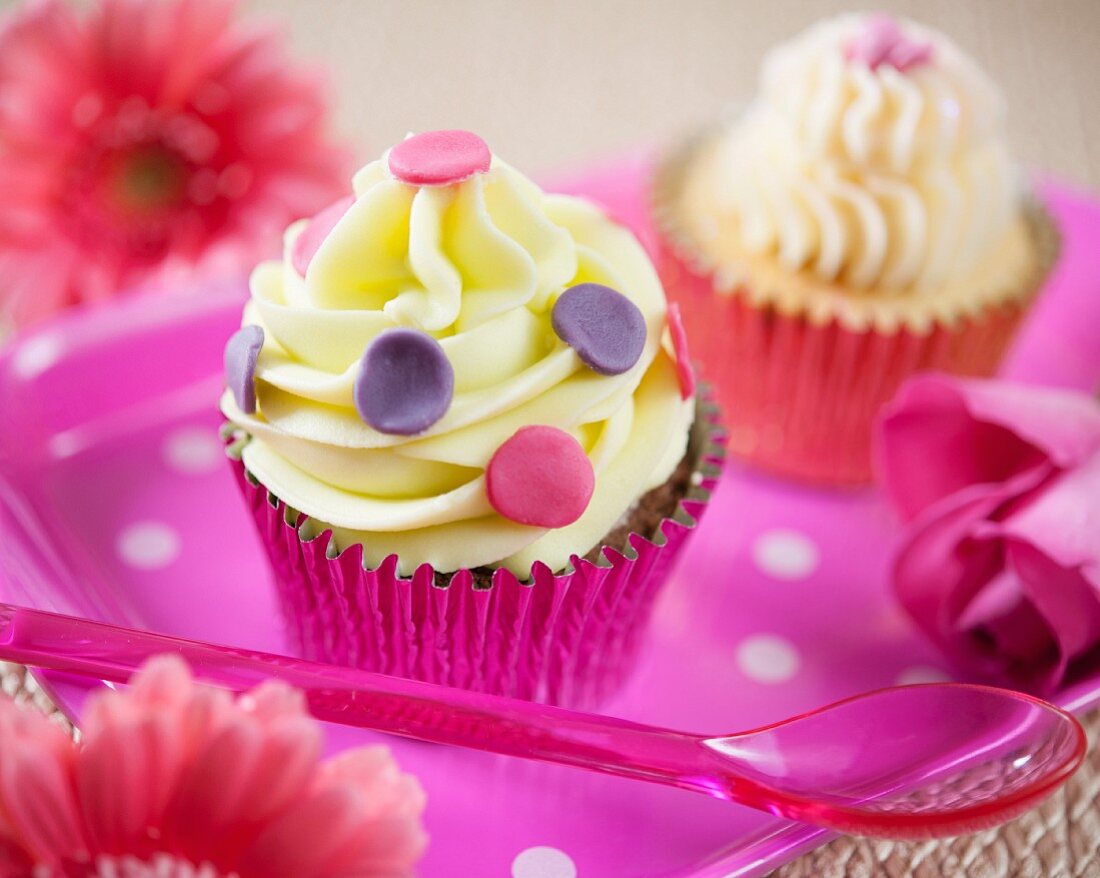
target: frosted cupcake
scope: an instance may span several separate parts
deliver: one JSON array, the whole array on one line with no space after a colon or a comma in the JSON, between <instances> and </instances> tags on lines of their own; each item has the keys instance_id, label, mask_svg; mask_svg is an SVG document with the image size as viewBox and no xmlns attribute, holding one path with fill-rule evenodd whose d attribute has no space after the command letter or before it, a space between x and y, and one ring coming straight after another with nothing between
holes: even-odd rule
<instances>
[{"instance_id":1,"label":"frosted cupcake","mask_svg":"<svg viewBox=\"0 0 1100 878\"><path fill-rule=\"evenodd\" d=\"M287 232L284 258L255 269L243 327L226 345L227 390L221 401L231 459L271 559L291 628L306 656L448 684L557 703L592 704L616 687L628 668L656 592L700 512L711 484L710 417L698 412L682 331L669 314L658 275L633 236L584 200L545 194L467 132L432 132L407 139L355 175L353 195Z\"/></svg>"},{"instance_id":2,"label":"frosted cupcake","mask_svg":"<svg viewBox=\"0 0 1100 878\"><path fill-rule=\"evenodd\" d=\"M993 373L1054 259L1057 235L1047 215L1027 193L1005 143L1003 96L972 60L942 35L916 24L879 15L844 15L816 25L766 57L759 96L737 120L695 139L660 165L654 184L654 207L663 239L662 276L671 299L680 302L694 347L717 386L730 428L730 450L774 470L823 482L860 483L870 479L870 439L873 416L906 377L925 368L980 375Z\"/></svg>"}]
</instances>

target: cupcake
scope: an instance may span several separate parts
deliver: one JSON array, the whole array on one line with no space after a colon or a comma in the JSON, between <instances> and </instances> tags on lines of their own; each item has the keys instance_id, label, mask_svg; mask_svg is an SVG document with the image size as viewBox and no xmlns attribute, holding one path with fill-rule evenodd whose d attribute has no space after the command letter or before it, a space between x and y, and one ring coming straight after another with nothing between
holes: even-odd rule
<instances>
[{"instance_id":1,"label":"cupcake","mask_svg":"<svg viewBox=\"0 0 1100 878\"><path fill-rule=\"evenodd\" d=\"M227 389L221 400L228 454L271 561L290 631L305 657L487 692L574 706L593 706L615 689L630 667L655 596L703 508L715 474L713 415L697 401L681 325L669 310L656 271L633 235L585 200L548 194L490 153L484 141L469 132L444 131L411 136L354 175L353 194L287 231L283 259L259 265L253 274L242 326L226 346Z\"/></svg>"},{"instance_id":2,"label":"cupcake","mask_svg":"<svg viewBox=\"0 0 1100 878\"><path fill-rule=\"evenodd\" d=\"M729 425L731 452L770 469L817 482L854 485L870 480L872 419L905 378L926 368L974 376L993 373L1054 260L1058 238L1050 218L1026 188L1006 146L1003 96L974 62L944 36L913 22L866 14L837 17L817 24L765 58L759 95L735 121L703 133L659 164L653 186L653 205L661 239L660 269L669 297L680 303L694 347L714 382Z\"/></svg>"}]
</instances>

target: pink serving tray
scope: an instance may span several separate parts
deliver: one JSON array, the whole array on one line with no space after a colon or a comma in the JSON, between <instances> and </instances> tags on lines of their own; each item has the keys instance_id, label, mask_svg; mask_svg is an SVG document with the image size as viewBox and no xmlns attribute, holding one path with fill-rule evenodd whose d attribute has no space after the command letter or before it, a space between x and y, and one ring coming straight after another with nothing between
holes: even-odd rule
<instances>
[{"instance_id":1,"label":"pink serving tray","mask_svg":"<svg viewBox=\"0 0 1100 878\"><path fill-rule=\"evenodd\" d=\"M216 438L222 343L238 324L244 288L235 282L193 297L140 296L121 305L69 316L24 337L0 359L0 599L252 648L286 651L268 573ZM885 587L888 556L897 529L875 492L829 493L781 482L733 465L660 606L641 668L620 698L606 708L610 714L691 730L719 732L763 724L869 688L946 676L941 660L914 632ZM720 878L761 875L829 838L828 833L687 792L389 738L403 766L419 775L429 794L427 821L432 840L421 875L490 878ZM1091 389L1100 377L1100 207L1050 186L1046 193L1066 235L1065 258L1006 368L1013 377ZM641 217L644 158L635 157L557 187L586 193L649 235ZM1060 702L1078 711L1100 702L1100 675L1062 694ZM50 677L53 692L75 717L87 688L76 681ZM329 739L334 750L380 737L332 726Z\"/></svg>"}]
</instances>

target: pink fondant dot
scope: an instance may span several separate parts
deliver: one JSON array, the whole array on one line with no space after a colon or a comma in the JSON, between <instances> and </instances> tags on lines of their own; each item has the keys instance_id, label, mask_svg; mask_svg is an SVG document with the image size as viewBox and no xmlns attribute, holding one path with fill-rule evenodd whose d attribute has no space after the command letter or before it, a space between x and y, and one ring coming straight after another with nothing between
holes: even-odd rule
<instances>
[{"instance_id":1,"label":"pink fondant dot","mask_svg":"<svg viewBox=\"0 0 1100 878\"><path fill-rule=\"evenodd\" d=\"M459 129L427 132L410 137L393 147L389 155L389 168L394 177L409 184L420 186L437 186L457 183L470 177L476 173L489 171L492 156L487 145L481 138L470 132Z\"/></svg>"},{"instance_id":2,"label":"pink fondant dot","mask_svg":"<svg viewBox=\"0 0 1100 878\"><path fill-rule=\"evenodd\" d=\"M896 69L903 73L913 68L930 63L933 55L931 43L922 43L906 42L893 47L888 60Z\"/></svg>"},{"instance_id":3,"label":"pink fondant dot","mask_svg":"<svg viewBox=\"0 0 1100 878\"><path fill-rule=\"evenodd\" d=\"M903 32L897 20L887 14L876 14L865 18L861 31L846 45L845 54L848 60L863 63L874 71L886 63L904 74L910 69L930 62L933 54L931 43L918 43Z\"/></svg>"},{"instance_id":4,"label":"pink fondant dot","mask_svg":"<svg viewBox=\"0 0 1100 878\"><path fill-rule=\"evenodd\" d=\"M323 242L354 202L355 196L349 195L326 207L312 218L293 243L291 254L291 262L294 269L300 276L304 277L310 263Z\"/></svg>"},{"instance_id":5,"label":"pink fondant dot","mask_svg":"<svg viewBox=\"0 0 1100 878\"><path fill-rule=\"evenodd\" d=\"M496 450L486 470L487 493L491 505L502 516L522 524L550 528L563 527L578 520L586 509L594 491L594 471L580 443L571 435L557 428L546 426L528 426L520 429Z\"/></svg>"},{"instance_id":6,"label":"pink fondant dot","mask_svg":"<svg viewBox=\"0 0 1100 878\"><path fill-rule=\"evenodd\" d=\"M670 304L667 315L669 331L673 345L676 361L676 365L682 399L687 400L695 394L696 388L696 375L690 359L686 333L683 324L679 306L675 304Z\"/></svg>"}]
</instances>

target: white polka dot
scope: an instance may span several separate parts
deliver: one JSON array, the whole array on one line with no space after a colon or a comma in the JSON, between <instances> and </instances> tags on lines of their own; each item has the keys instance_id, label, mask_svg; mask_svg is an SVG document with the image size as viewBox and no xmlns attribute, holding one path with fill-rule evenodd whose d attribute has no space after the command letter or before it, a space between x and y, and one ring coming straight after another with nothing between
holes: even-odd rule
<instances>
[{"instance_id":1,"label":"white polka dot","mask_svg":"<svg viewBox=\"0 0 1100 878\"><path fill-rule=\"evenodd\" d=\"M524 850L514 859L511 870L512 878L576 878L577 870L573 860L565 853L557 848L545 846L536 846Z\"/></svg>"},{"instance_id":2,"label":"white polka dot","mask_svg":"<svg viewBox=\"0 0 1100 878\"><path fill-rule=\"evenodd\" d=\"M165 461L173 470L190 475L202 474L216 470L224 457L222 447L215 432L208 428L194 427L186 427L175 431L166 438L162 450Z\"/></svg>"},{"instance_id":3,"label":"white polka dot","mask_svg":"<svg viewBox=\"0 0 1100 878\"><path fill-rule=\"evenodd\" d=\"M900 686L933 683L952 682L949 674L943 670L932 666L919 665L910 667L900 672L896 678L895 683Z\"/></svg>"},{"instance_id":4,"label":"white polka dot","mask_svg":"<svg viewBox=\"0 0 1100 878\"><path fill-rule=\"evenodd\" d=\"M127 565L138 569L149 570L162 568L172 563L179 556L181 549L181 541L176 531L167 524L154 521L145 521L129 525L119 533L116 544L116 549L119 556Z\"/></svg>"},{"instance_id":5,"label":"white polka dot","mask_svg":"<svg viewBox=\"0 0 1100 878\"><path fill-rule=\"evenodd\" d=\"M16 374L25 379L32 378L44 372L54 365L60 359L62 352L62 343L55 334L37 336L18 346L14 354L13 363Z\"/></svg>"},{"instance_id":6,"label":"white polka dot","mask_svg":"<svg viewBox=\"0 0 1100 878\"><path fill-rule=\"evenodd\" d=\"M761 634L748 637L737 647L736 658L737 666L745 676L757 682L771 684L789 681L798 671L801 663L799 655L793 644L786 639L775 635Z\"/></svg>"},{"instance_id":7,"label":"white polka dot","mask_svg":"<svg viewBox=\"0 0 1100 878\"><path fill-rule=\"evenodd\" d=\"M773 578L792 581L806 578L816 570L819 560L819 552L813 541L798 531L787 529L774 529L761 534L754 543L752 549L753 561L758 569Z\"/></svg>"}]
</instances>

